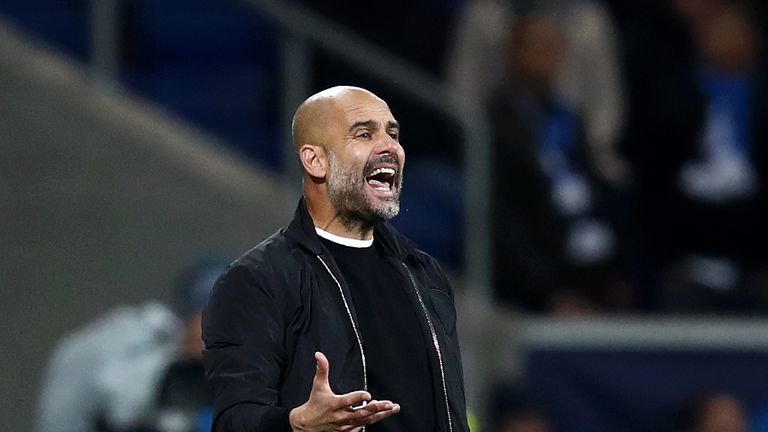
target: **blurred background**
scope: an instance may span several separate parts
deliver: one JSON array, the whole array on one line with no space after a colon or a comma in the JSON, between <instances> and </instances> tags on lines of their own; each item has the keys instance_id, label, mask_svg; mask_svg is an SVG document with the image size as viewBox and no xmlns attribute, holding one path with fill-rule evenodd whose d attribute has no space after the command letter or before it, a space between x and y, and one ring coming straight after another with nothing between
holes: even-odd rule
<instances>
[{"instance_id":1,"label":"blurred background","mask_svg":"<svg viewBox=\"0 0 768 432\"><path fill-rule=\"evenodd\" d=\"M768 107L767 4L756 0L399 0L371 3L347 0L1 0L0 6L0 229L3 296L0 333L8 348L0 361L3 429L18 431L198 431L211 422L199 369L199 315L212 279L226 264L289 221L300 192L300 176L288 141L292 112L308 95L333 85L348 84L368 88L386 100L401 124L408 160L401 211L394 224L440 261L453 280L457 296L468 401L474 419L473 432L768 431L768 228Z\"/></svg>"}]
</instances>

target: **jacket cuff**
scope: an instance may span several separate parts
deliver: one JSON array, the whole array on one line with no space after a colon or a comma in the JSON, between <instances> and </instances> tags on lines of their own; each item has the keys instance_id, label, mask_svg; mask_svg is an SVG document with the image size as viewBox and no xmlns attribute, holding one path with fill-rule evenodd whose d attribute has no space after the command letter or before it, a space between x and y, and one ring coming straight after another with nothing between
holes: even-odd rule
<instances>
[{"instance_id":1,"label":"jacket cuff","mask_svg":"<svg viewBox=\"0 0 768 432\"><path fill-rule=\"evenodd\" d=\"M272 431L272 430L280 432L292 432L292 430L289 419L290 412L293 408L281 407L276 407L269 410L263 415L262 421L264 425L268 426L268 430Z\"/></svg>"},{"instance_id":2,"label":"jacket cuff","mask_svg":"<svg viewBox=\"0 0 768 432\"><path fill-rule=\"evenodd\" d=\"M282 407L266 407L262 406L257 409L255 404L247 403L243 403L234 406L221 413L215 421L212 430L216 432L241 432L258 431L281 432L293 432L289 420L289 415L292 408Z\"/></svg>"}]
</instances>

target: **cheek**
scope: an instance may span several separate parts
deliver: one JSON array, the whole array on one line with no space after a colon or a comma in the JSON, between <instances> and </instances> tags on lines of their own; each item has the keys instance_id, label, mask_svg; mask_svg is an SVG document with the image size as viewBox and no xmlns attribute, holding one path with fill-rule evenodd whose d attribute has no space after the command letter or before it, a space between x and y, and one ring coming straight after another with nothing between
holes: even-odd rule
<instances>
[{"instance_id":1,"label":"cheek","mask_svg":"<svg viewBox=\"0 0 768 432\"><path fill-rule=\"evenodd\" d=\"M363 167L367 163L371 156L368 152L363 149L355 149L347 155L346 162L346 166L351 168L354 167L354 168Z\"/></svg>"}]
</instances>

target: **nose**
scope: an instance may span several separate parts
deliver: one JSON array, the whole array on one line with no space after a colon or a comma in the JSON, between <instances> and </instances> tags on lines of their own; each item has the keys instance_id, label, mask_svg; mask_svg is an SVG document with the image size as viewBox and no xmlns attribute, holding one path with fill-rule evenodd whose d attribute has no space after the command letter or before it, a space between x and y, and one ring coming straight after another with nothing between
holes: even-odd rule
<instances>
[{"instance_id":1,"label":"nose","mask_svg":"<svg viewBox=\"0 0 768 432\"><path fill-rule=\"evenodd\" d=\"M396 154L400 145L399 141L393 138L388 134L384 134L384 138L378 143L377 149L377 153L386 154Z\"/></svg>"}]
</instances>

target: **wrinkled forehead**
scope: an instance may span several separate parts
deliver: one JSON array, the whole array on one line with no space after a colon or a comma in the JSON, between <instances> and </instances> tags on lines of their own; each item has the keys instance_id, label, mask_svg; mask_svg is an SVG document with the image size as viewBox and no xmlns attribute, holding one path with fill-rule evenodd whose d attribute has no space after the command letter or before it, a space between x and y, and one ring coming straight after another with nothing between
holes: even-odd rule
<instances>
[{"instance_id":1,"label":"wrinkled forehead","mask_svg":"<svg viewBox=\"0 0 768 432\"><path fill-rule=\"evenodd\" d=\"M334 107L336 112L344 122L343 126L348 127L363 122L373 122L382 128L389 124L396 123L394 117L385 101L370 93L359 91L348 92L334 99Z\"/></svg>"}]
</instances>

